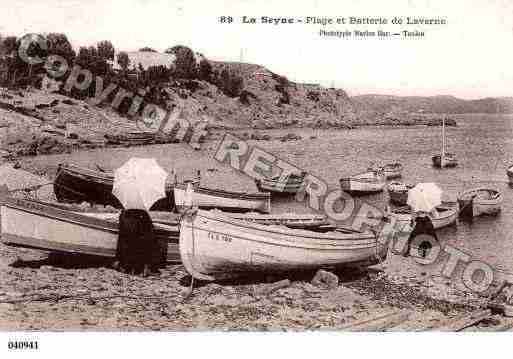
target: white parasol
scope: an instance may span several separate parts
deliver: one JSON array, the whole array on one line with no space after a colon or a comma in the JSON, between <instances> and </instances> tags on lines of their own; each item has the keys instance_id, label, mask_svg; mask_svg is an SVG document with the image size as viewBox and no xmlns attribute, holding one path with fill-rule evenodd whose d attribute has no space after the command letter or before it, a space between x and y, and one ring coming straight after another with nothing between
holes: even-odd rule
<instances>
[{"instance_id":1,"label":"white parasol","mask_svg":"<svg viewBox=\"0 0 513 359\"><path fill-rule=\"evenodd\" d=\"M442 196L443 191L434 183L419 183L413 188L408 191L408 197L407 204L411 207L414 212L425 212L429 213L437 206L441 204Z\"/></svg>"},{"instance_id":2,"label":"white parasol","mask_svg":"<svg viewBox=\"0 0 513 359\"><path fill-rule=\"evenodd\" d=\"M161 198L166 197L165 188L166 179L168 175L167 172L160 167L155 159L137 158L130 158L126 163L114 172L114 181L112 193L116 196L125 209L140 209L149 210L154 203Z\"/></svg>"}]
</instances>

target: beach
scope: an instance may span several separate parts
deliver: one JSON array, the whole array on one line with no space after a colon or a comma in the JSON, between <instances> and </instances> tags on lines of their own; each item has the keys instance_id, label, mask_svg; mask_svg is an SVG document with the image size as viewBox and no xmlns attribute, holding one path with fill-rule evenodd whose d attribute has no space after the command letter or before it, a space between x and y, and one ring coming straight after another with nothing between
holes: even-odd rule
<instances>
[{"instance_id":1,"label":"beach","mask_svg":"<svg viewBox=\"0 0 513 359\"><path fill-rule=\"evenodd\" d=\"M49 254L39 251L6 247L2 244L0 248L0 307L0 330L13 330L289 330L338 329L351 322L397 310L410 312L407 324L390 328L394 330L421 328L483 308L486 304L486 296L470 292L458 278L446 278L441 273L441 265L423 266L408 258L390 253L385 262L363 273L337 272L340 284L335 288L321 288L310 283L315 273L267 276L226 283L199 283L187 299L190 278L181 265L169 265L160 269L160 273L146 278L115 272L107 263L86 257ZM459 192L472 186L491 185L502 191L504 196L503 212L497 217L479 218L472 224L461 223L436 232L444 243L449 243L500 270L513 270L513 262L509 256L512 246L509 235L512 229L513 191L508 187L505 171L512 150L510 116L490 115L457 115L458 126L447 130L447 147L460 155L460 168L439 170L432 168L430 155L440 151L440 128L425 126L391 128L378 126L347 130L298 129L262 130L259 134L268 136L266 140L247 140L250 145L257 146L325 180L331 188L336 188L339 178L363 171L372 163L399 161L405 167L402 180L409 183L434 182L440 184L446 198L454 200ZM102 148L60 154L18 158L20 168L52 178L59 163L68 162L92 168L97 165L106 169L115 169L131 157L154 157L167 172L175 171L179 180L193 178L200 169L202 186L240 191L256 191L255 185L252 179L215 160L214 155L223 134L220 130L196 150L185 144L166 144L134 147ZM272 213L311 212L304 204L291 198L273 198ZM386 193L361 198L380 208L389 202ZM286 279L290 281L288 285L266 294L263 288ZM508 319L498 317L484 326L498 326ZM251 129L231 132L240 137L251 137ZM296 138L286 141L281 139L291 132Z\"/></svg>"}]
</instances>

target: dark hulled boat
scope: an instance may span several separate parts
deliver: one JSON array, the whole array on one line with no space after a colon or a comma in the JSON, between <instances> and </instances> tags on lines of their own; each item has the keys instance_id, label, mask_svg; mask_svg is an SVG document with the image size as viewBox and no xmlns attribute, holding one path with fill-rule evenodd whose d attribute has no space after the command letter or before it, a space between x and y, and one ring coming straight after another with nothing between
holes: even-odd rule
<instances>
[{"instance_id":1,"label":"dark hulled boat","mask_svg":"<svg viewBox=\"0 0 513 359\"><path fill-rule=\"evenodd\" d=\"M54 190L56 197L59 202L74 203L88 202L93 204L108 205L118 208L122 208L121 203L112 193L114 177L111 173L103 172L85 168L70 164L60 164L58 168L56 177L54 181ZM173 189L170 185L166 190L166 198L161 199L152 206L151 210L170 211L173 207L174 203L173 196Z\"/></svg>"},{"instance_id":2,"label":"dark hulled boat","mask_svg":"<svg viewBox=\"0 0 513 359\"><path fill-rule=\"evenodd\" d=\"M54 181L54 191L59 202L75 203L88 202L93 204L108 205L118 208L122 208L121 203L112 193L114 178L113 173L97 171L70 164L61 164L58 168L57 175ZM194 188L193 204L201 208L216 208L231 211L243 212L248 211L270 212L270 193L252 193L234 192L208 188L198 186ZM185 192L185 184L166 184L166 197L157 201L149 210L153 211L171 211L177 205L182 205Z\"/></svg>"}]
</instances>

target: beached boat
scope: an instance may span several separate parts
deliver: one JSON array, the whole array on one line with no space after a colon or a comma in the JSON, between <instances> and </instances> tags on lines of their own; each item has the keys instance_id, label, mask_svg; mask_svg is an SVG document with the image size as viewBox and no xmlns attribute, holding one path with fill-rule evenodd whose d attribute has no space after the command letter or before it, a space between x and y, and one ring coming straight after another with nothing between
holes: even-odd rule
<instances>
[{"instance_id":1,"label":"beached boat","mask_svg":"<svg viewBox=\"0 0 513 359\"><path fill-rule=\"evenodd\" d=\"M460 216L470 218L482 215L496 215L501 211L502 199L503 201L502 195L498 190L487 188L477 188L469 190L462 193L458 196L458 200L460 208Z\"/></svg>"},{"instance_id":2,"label":"beached boat","mask_svg":"<svg viewBox=\"0 0 513 359\"><path fill-rule=\"evenodd\" d=\"M112 194L113 180L113 173L97 171L70 164L60 164L57 173L54 183L54 191L58 202L78 203L85 202L104 205L110 205L118 209L122 208L121 202ZM194 204L202 208L217 208L235 211L258 211L266 213L270 212L270 193L247 193L233 192L199 187L195 189ZM181 205L185 191L185 184L166 184L166 197L159 200L151 207L151 211L171 211L175 204Z\"/></svg>"},{"instance_id":3,"label":"beached boat","mask_svg":"<svg viewBox=\"0 0 513 359\"><path fill-rule=\"evenodd\" d=\"M114 178L112 173L93 170L70 164L59 164L54 184L54 191L58 202L77 203L86 202L94 204L109 205L119 209L122 205L112 192ZM159 200L152 206L151 210L165 210L170 211L174 205L172 186L167 186L166 191L167 197Z\"/></svg>"},{"instance_id":4,"label":"beached boat","mask_svg":"<svg viewBox=\"0 0 513 359\"><path fill-rule=\"evenodd\" d=\"M263 192L271 192L277 194L282 194L286 195L291 194L296 194L301 188L305 177L308 172L302 172L299 174L292 174L288 177L286 181L280 181L279 175L268 180L267 178L255 180L256 185L259 190Z\"/></svg>"},{"instance_id":5,"label":"beached boat","mask_svg":"<svg viewBox=\"0 0 513 359\"><path fill-rule=\"evenodd\" d=\"M436 155L432 156L432 161L434 166L439 168L443 168L456 167L458 163L455 153L446 153L446 149L445 128L445 116L442 120L442 146L440 155Z\"/></svg>"},{"instance_id":6,"label":"beached boat","mask_svg":"<svg viewBox=\"0 0 513 359\"><path fill-rule=\"evenodd\" d=\"M329 224L326 216L313 214L298 214L294 213L274 214L262 214L254 212L244 213L223 212L225 215L235 219L258 223L265 225L282 225L291 228L316 230L317 229L335 228ZM163 224L171 226L178 226L181 214L166 212L153 211L149 213L154 224ZM79 213L97 218L112 220L117 220L119 216L119 212L96 213L79 211Z\"/></svg>"},{"instance_id":7,"label":"beached boat","mask_svg":"<svg viewBox=\"0 0 513 359\"><path fill-rule=\"evenodd\" d=\"M202 280L224 279L252 272L278 272L282 271L315 269L324 267L367 266L378 263L386 257L387 249L385 245L381 244L373 233L339 229L335 232L322 233L286 228L279 226L268 226L232 218L215 211L196 210L190 212L183 217L180 226L180 234L179 247L183 265L194 278Z\"/></svg>"},{"instance_id":8,"label":"beached boat","mask_svg":"<svg viewBox=\"0 0 513 359\"><path fill-rule=\"evenodd\" d=\"M403 206L407 206L408 195L408 191L414 187L413 185L402 183L403 182L393 181L387 187L388 192L391 202L397 205Z\"/></svg>"},{"instance_id":9,"label":"beached boat","mask_svg":"<svg viewBox=\"0 0 513 359\"><path fill-rule=\"evenodd\" d=\"M354 194L363 194L381 192L384 188L386 184L385 177L383 171L369 171L349 177L340 179L340 183L342 191L348 192Z\"/></svg>"},{"instance_id":10,"label":"beached boat","mask_svg":"<svg viewBox=\"0 0 513 359\"><path fill-rule=\"evenodd\" d=\"M508 177L509 184L513 186L513 165L511 165L507 170L506 172Z\"/></svg>"},{"instance_id":11,"label":"beached boat","mask_svg":"<svg viewBox=\"0 0 513 359\"><path fill-rule=\"evenodd\" d=\"M146 145L154 143L156 138L155 133L151 132L128 132L120 134L106 134L105 136L108 144L119 145L133 146L140 145Z\"/></svg>"},{"instance_id":12,"label":"beached boat","mask_svg":"<svg viewBox=\"0 0 513 359\"><path fill-rule=\"evenodd\" d=\"M386 180L387 179L391 179L398 178L402 176L403 167L401 163L396 162L394 163L386 164L381 168L385 175Z\"/></svg>"},{"instance_id":13,"label":"beached boat","mask_svg":"<svg viewBox=\"0 0 513 359\"><path fill-rule=\"evenodd\" d=\"M235 211L239 212L250 211L256 211L266 213L270 213L270 194L266 192L247 193L241 192L235 192L199 187L195 187L192 197L192 205L205 209L217 208L227 211ZM186 184L176 184L174 187L174 200L177 207L183 206L186 194Z\"/></svg>"},{"instance_id":14,"label":"beached boat","mask_svg":"<svg viewBox=\"0 0 513 359\"><path fill-rule=\"evenodd\" d=\"M321 227L329 225L329 223L326 216L313 214L298 214L294 213L272 214L246 213L227 213L226 215L232 218L256 223L266 225L282 225L291 228L314 230Z\"/></svg>"},{"instance_id":15,"label":"beached boat","mask_svg":"<svg viewBox=\"0 0 513 359\"><path fill-rule=\"evenodd\" d=\"M459 212L459 207L457 202L442 202L442 204L436 207L436 213L430 213L429 216L432 222L435 229L442 228L457 223L458 216ZM411 223L412 217L412 210L408 207L404 207L402 208L389 210L387 216L395 217L398 223L405 222Z\"/></svg>"},{"instance_id":16,"label":"beached boat","mask_svg":"<svg viewBox=\"0 0 513 359\"><path fill-rule=\"evenodd\" d=\"M115 258L118 238L118 218L108 220L66 210L52 204L35 201L18 199L2 196L0 200L0 226L1 242L7 245L34 248L49 251L55 251L93 255L111 258ZM180 258L178 250L178 227L159 224L154 224L155 232L162 248L162 258L170 262L179 262Z\"/></svg>"}]
</instances>

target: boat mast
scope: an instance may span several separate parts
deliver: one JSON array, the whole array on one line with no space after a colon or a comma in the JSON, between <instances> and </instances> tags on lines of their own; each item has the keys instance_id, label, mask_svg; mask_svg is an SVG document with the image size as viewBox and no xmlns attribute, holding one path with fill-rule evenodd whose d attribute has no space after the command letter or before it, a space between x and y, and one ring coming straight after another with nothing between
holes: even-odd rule
<instances>
[{"instance_id":1,"label":"boat mast","mask_svg":"<svg viewBox=\"0 0 513 359\"><path fill-rule=\"evenodd\" d=\"M442 143L441 158L440 157L441 164L440 162L441 168L444 168L445 166L445 115L442 119Z\"/></svg>"}]
</instances>

